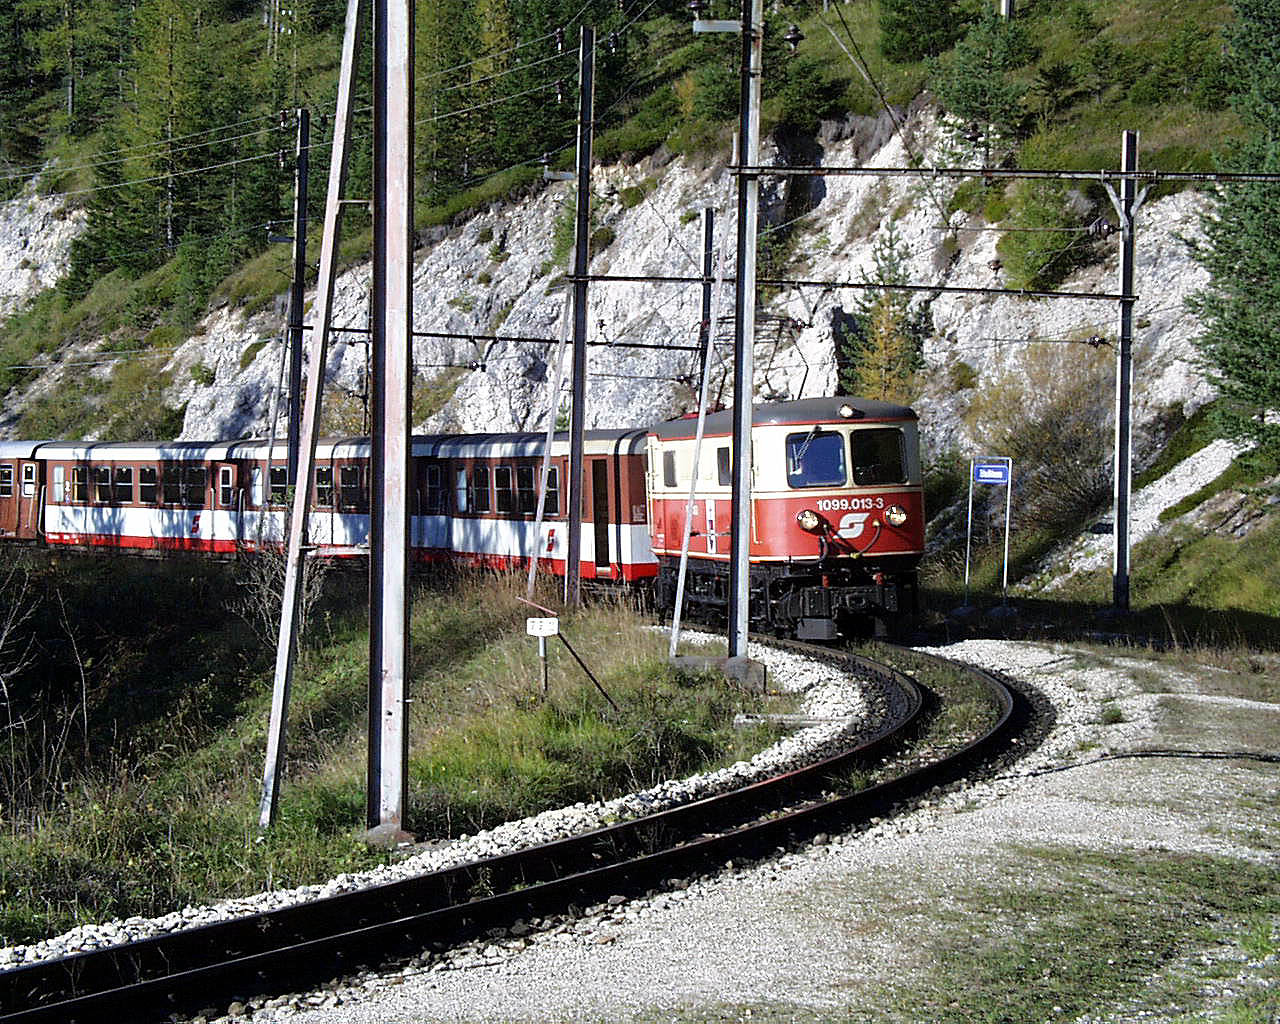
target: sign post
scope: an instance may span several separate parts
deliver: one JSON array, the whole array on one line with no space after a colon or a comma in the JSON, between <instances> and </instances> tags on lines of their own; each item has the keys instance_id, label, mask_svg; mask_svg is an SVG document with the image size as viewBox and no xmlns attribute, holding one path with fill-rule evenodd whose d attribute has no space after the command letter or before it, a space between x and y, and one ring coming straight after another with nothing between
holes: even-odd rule
<instances>
[{"instance_id":1,"label":"sign post","mask_svg":"<svg viewBox=\"0 0 1280 1024\"><path fill-rule=\"evenodd\" d=\"M970 585L970 571L974 484L1006 486L1006 509L1004 539L1002 590L1002 603L1007 601L1010 523L1011 516L1012 472L1012 459L1008 457L985 457L970 460L970 474L968 504L965 569L965 606L969 605Z\"/></svg>"},{"instance_id":2,"label":"sign post","mask_svg":"<svg viewBox=\"0 0 1280 1024\"><path fill-rule=\"evenodd\" d=\"M542 695L544 700L548 694L549 688L547 646L547 637L559 634L557 617L527 617L527 634L538 639L539 658L541 663Z\"/></svg>"}]
</instances>

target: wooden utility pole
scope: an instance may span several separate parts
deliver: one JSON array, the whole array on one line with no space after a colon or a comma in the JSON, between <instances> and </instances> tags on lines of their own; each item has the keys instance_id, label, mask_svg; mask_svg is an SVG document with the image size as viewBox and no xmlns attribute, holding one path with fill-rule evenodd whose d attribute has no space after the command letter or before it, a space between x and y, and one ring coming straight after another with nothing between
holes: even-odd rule
<instances>
[{"instance_id":1,"label":"wooden utility pole","mask_svg":"<svg viewBox=\"0 0 1280 1024\"><path fill-rule=\"evenodd\" d=\"M360 48L360 0L348 0L318 282L308 357L306 393L299 450L299 477L305 485L294 488L287 544L287 562L277 647L272 705L258 824L265 829L274 822L278 808L279 785L285 746L285 725L297 647L306 536L313 473L329 335L347 168L353 104L354 73Z\"/></svg>"},{"instance_id":2,"label":"wooden utility pole","mask_svg":"<svg viewBox=\"0 0 1280 1024\"><path fill-rule=\"evenodd\" d=\"M298 108L296 112L297 124L293 239L294 251L294 265L289 307L289 392L287 481L289 486L296 486L301 428L303 351L304 341L303 316L304 312L308 199L310 117L307 108Z\"/></svg>"}]
</instances>

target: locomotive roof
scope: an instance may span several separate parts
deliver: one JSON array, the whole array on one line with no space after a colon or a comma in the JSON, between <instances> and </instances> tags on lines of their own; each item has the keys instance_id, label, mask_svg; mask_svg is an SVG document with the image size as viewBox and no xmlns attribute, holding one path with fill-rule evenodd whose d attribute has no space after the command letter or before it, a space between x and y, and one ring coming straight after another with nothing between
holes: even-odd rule
<instances>
[{"instance_id":1,"label":"locomotive roof","mask_svg":"<svg viewBox=\"0 0 1280 1024\"><path fill-rule=\"evenodd\" d=\"M886 421L917 420L917 415L910 407L877 400L844 396L833 396L769 403L758 403L753 406L752 421L754 426L820 423L858 423ZM692 437L696 430L696 417L684 417L655 425L651 432L662 440ZM733 409L727 409L708 414L705 423L705 435L723 435L731 433L733 428ZM854 408L854 417L842 417L838 411L846 404Z\"/></svg>"}]
</instances>

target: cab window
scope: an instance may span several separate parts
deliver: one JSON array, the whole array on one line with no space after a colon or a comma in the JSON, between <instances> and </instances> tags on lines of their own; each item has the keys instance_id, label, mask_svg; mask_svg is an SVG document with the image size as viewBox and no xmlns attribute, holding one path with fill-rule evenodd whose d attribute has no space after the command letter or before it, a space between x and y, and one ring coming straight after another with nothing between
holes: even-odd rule
<instances>
[{"instance_id":1,"label":"cab window","mask_svg":"<svg viewBox=\"0 0 1280 1024\"><path fill-rule=\"evenodd\" d=\"M850 439L855 483L862 486L905 483L907 478L903 432L896 428L854 430Z\"/></svg>"},{"instance_id":2,"label":"cab window","mask_svg":"<svg viewBox=\"0 0 1280 1024\"><path fill-rule=\"evenodd\" d=\"M835 432L823 432L816 426L811 431L787 435L785 446L788 484L792 487L799 488L843 485L847 480L843 435Z\"/></svg>"}]
</instances>

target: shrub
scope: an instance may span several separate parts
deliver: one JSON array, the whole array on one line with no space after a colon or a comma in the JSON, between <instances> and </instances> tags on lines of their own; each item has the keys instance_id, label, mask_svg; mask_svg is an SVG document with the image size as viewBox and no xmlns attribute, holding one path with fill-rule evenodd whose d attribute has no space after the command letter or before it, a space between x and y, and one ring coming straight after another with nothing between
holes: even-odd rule
<instances>
[{"instance_id":1,"label":"shrub","mask_svg":"<svg viewBox=\"0 0 1280 1024\"><path fill-rule=\"evenodd\" d=\"M1031 344L1018 364L976 395L967 416L975 436L988 454L1012 457L1014 464L1014 512L1026 526L1060 532L1073 530L1108 501L1112 488L1112 362L1109 352L1075 345Z\"/></svg>"}]
</instances>

